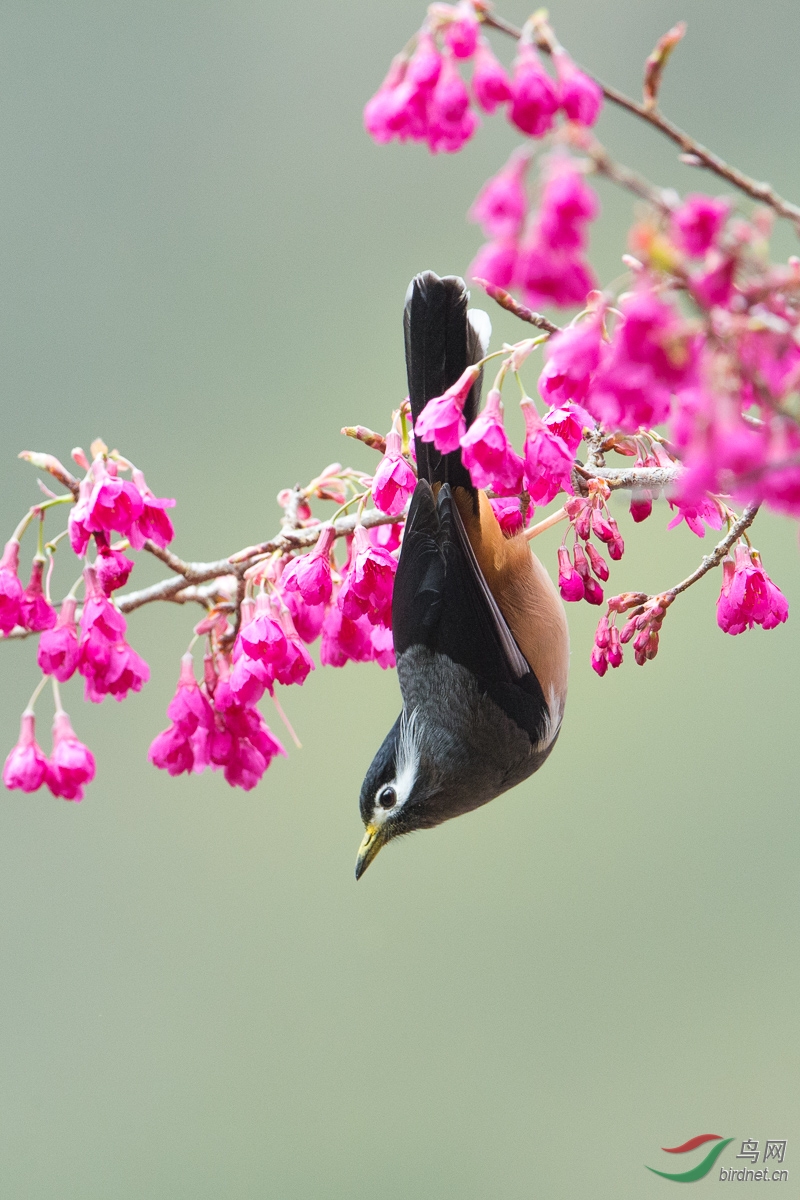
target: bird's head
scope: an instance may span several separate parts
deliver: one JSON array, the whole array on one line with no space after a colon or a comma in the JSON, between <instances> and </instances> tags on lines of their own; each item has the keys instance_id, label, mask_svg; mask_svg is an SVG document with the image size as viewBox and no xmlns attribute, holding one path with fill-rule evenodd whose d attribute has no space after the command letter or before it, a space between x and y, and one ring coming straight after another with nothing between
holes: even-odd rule
<instances>
[{"instance_id":1,"label":"bird's head","mask_svg":"<svg viewBox=\"0 0 800 1200\"><path fill-rule=\"evenodd\" d=\"M439 823L429 802L440 790L438 773L428 759L421 752L415 711L409 716L404 712L398 719L377 753L365 777L360 796L360 812L366 831L358 852L355 873L358 880L384 845L395 837Z\"/></svg>"}]
</instances>

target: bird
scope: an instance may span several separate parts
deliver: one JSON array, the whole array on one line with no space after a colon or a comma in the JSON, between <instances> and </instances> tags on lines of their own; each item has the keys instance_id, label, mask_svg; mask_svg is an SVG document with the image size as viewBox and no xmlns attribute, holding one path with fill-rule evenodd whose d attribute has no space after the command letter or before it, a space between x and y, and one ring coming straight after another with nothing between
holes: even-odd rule
<instances>
[{"instance_id":1,"label":"bird","mask_svg":"<svg viewBox=\"0 0 800 1200\"><path fill-rule=\"evenodd\" d=\"M487 803L535 773L549 756L560 731L567 691L569 636L564 606L549 575L522 534L505 537L484 491L475 488L458 449L446 454L415 437L418 478L407 515L392 599L393 639L403 708L367 770L358 802L365 831L354 870L358 880L387 841L414 831L433 827ZM408 285L404 314L405 350L411 412L415 426L426 403L441 395L486 354L491 327L487 313L468 309L469 294L462 278L424 271ZM481 378L477 379L463 410L468 427L479 413Z\"/></svg>"}]
</instances>

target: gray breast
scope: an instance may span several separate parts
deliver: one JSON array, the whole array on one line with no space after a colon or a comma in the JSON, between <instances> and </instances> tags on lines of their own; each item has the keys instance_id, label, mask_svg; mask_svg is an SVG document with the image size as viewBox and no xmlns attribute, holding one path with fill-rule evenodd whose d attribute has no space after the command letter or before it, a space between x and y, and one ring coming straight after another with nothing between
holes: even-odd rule
<instances>
[{"instance_id":1,"label":"gray breast","mask_svg":"<svg viewBox=\"0 0 800 1200\"><path fill-rule=\"evenodd\" d=\"M529 777L545 760L555 740L545 747L534 747L528 735L489 697L481 693L473 675L446 656L416 644L398 657L397 670L406 714L415 713L414 724L415 739L422 763L438 778L438 787L429 801L434 824L480 806Z\"/></svg>"}]
</instances>

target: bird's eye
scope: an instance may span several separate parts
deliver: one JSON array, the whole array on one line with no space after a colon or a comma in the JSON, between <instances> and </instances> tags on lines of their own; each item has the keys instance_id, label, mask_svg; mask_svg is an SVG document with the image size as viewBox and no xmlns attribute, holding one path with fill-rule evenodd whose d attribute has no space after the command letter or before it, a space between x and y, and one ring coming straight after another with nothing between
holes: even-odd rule
<instances>
[{"instance_id":1,"label":"bird's eye","mask_svg":"<svg viewBox=\"0 0 800 1200\"><path fill-rule=\"evenodd\" d=\"M387 809L393 808L397 801L397 794L394 788L390 786L382 788L377 797L377 802L382 808Z\"/></svg>"}]
</instances>

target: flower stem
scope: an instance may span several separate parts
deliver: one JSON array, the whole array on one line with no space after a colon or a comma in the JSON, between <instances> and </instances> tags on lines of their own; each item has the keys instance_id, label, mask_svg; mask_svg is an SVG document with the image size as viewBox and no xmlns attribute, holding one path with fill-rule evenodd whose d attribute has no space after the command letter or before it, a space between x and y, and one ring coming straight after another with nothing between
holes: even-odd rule
<instances>
[{"instance_id":1,"label":"flower stem","mask_svg":"<svg viewBox=\"0 0 800 1200\"><path fill-rule=\"evenodd\" d=\"M48 680L49 676L44 675L35 689L27 705L23 715L33 715L35 704L39 697Z\"/></svg>"}]
</instances>

